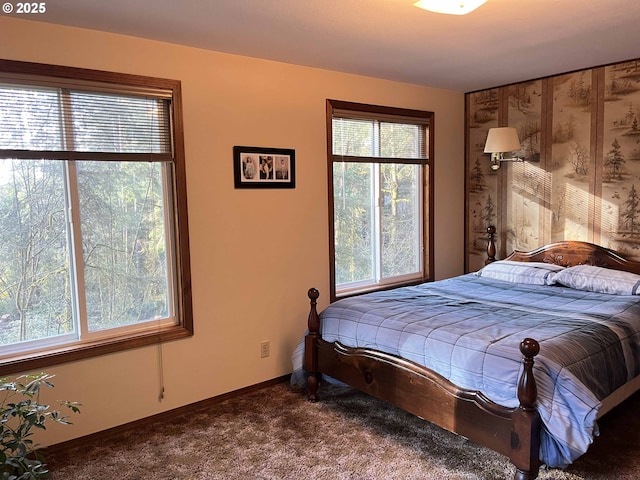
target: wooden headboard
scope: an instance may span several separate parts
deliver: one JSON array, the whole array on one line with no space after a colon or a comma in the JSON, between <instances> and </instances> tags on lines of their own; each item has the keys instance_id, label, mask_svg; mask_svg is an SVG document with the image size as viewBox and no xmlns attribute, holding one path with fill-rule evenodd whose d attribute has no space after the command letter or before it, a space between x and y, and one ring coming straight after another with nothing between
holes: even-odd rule
<instances>
[{"instance_id":1,"label":"wooden headboard","mask_svg":"<svg viewBox=\"0 0 640 480\"><path fill-rule=\"evenodd\" d=\"M528 262L541 262L555 264L567 267L578 265L590 265L630 272L640 275L640 262L627 259L614 251L605 247L587 242L569 240L548 244L528 252L514 250L505 260ZM490 225L487 229L488 238L487 251L487 258L485 265L495 261L496 250L495 241L496 228Z\"/></svg>"},{"instance_id":2,"label":"wooden headboard","mask_svg":"<svg viewBox=\"0 0 640 480\"><path fill-rule=\"evenodd\" d=\"M601 246L586 242L578 241L561 241L555 243L549 244L528 252L524 252L516 250L505 259L509 260L527 262L542 262L560 265L567 267L578 265L590 265L631 272L636 274L640 274L640 262L627 259L621 256L614 251Z\"/></svg>"}]
</instances>

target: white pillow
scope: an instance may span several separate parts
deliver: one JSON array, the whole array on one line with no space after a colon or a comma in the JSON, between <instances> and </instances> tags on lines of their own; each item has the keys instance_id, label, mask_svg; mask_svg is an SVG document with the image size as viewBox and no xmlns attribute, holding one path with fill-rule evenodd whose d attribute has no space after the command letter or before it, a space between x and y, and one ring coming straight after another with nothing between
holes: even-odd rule
<instances>
[{"instance_id":1,"label":"white pillow","mask_svg":"<svg viewBox=\"0 0 640 480\"><path fill-rule=\"evenodd\" d=\"M580 265L567 268L555 275L553 279L554 283L559 284L576 289L602 293L622 295L635 295L640 294L640 275L628 272L606 268L588 265Z\"/></svg>"},{"instance_id":2,"label":"white pillow","mask_svg":"<svg viewBox=\"0 0 640 480\"><path fill-rule=\"evenodd\" d=\"M540 262L520 262L516 261L500 260L487 265L475 273L477 276L515 283L539 285L548 285L552 284L554 275L565 268L559 265Z\"/></svg>"}]
</instances>

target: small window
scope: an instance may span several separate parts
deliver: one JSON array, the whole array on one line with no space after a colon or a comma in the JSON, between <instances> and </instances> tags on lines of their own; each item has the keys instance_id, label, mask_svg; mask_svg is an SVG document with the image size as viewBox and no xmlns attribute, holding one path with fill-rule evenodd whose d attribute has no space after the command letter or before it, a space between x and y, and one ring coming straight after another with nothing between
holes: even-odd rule
<instances>
[{"instance_id":1,"label":"small window","mask_svg":"<svg viewBox=\"0 0 640 480\"><path fill-rule=\"evenodd\" d=\"M330 226L332 265L332 299L349 294L424 281L430 277L430 207L431 177L430 172L431 132L434 114L428 112L358 104L327 100L328 117Z\"/></svg>"},{"instance_id":2,"label":"small window","mask_svg":"<svg viewBox=\"0 0 640 480\"><path fill-rule=\"evenodd\" d=\"M59 67L4 61L0 62L0 190L0 373L5 374L193 334L192 327L184 165L180 112L180 82Z\"/></svg>"}]
</instances>

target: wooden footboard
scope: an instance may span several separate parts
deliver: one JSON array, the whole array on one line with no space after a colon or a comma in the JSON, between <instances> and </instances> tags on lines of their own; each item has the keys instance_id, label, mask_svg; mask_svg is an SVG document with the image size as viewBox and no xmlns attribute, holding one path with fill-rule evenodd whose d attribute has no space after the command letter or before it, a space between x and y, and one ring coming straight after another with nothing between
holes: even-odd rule
<instances>
[{"instance_id":1,"label":"wooden footboard","mask_svg":"<svg viewBox=\"0 0 640 480\"><path fill-rule=\"evenodd\" d=\"M502 454L507 456L516 467L515 480L534 480L539 472L540 418L535 406L537 392L532 370L535 355L539 352L539 343L532 339L524 339L519 347L523 355L524 370L518 385L518 398L521 405L517 408L505 408L489 400L480 392L460 388L434 372L411 361L370 349L350 348L337 343L330 343L323 340L319 334L320 320L315 307L319 292L311 288L308 293L311 305L308 321L309 332L305 339L304 366L308 373L309 400L317 400L317 391L321 373L342 381L360 390Z\"/></svg>"}]
</instances>

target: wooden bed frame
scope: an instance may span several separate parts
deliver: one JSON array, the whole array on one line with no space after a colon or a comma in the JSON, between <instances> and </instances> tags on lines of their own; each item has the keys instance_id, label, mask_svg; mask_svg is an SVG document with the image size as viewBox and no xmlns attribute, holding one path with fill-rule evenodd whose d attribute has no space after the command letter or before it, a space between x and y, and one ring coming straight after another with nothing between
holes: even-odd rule
<instances>
[{"instance_id":1,"label":"wooden bed frame","mask_svg":"<svg viewBox=\"0 0 640 480\"><path fill-rule=\"evenodd\" d=\"M537 387L533 373L534 358L539 352L540 346L536 340L527 337L520 344L524 367L517 389L519 408L507 408L492 402L480 392L460 388L438 374L418 364L393 355L371 349L346 347L337 342L330 343L322 339L320 333L320 321L316 308L319 291L312 287L308 292L310 311L308 319L308 333L305 338L304 366L308 376L309 400L315 401L321 374L326 374L360 390L508 457L516 468L514 480L532 480L537 477L541 463L539 459L541 421L536 408ZM525 262L537 261L569 266L585 264L623 270L640 274L640 263L625 259L609 249L586 242L564 241L544 246L530 252L515 251L506 259ZM494 228L489 227L488 263L495 260Z\"/></svg>"}]
</instances>

